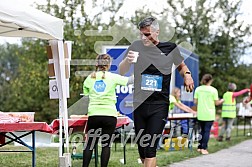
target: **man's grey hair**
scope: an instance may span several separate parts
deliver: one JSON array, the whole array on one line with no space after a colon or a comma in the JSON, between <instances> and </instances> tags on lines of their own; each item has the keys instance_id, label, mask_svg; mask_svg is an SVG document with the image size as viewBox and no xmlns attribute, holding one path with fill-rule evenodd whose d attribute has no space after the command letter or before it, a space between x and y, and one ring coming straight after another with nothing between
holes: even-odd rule
<instances>
[{"instance_id":1,"label":"man's grey hair","mask_svg":"<svg viewBox=\"0 0 252 167\"><path fill-rule=\"evenodd\" d=\"M144 18L142 21L140 21L138 25L139 29L144 28L150 26L155 30L159 30L159 25L157 19L154 17L151 16L149 17Z\"/></svg>"}]
</instances>

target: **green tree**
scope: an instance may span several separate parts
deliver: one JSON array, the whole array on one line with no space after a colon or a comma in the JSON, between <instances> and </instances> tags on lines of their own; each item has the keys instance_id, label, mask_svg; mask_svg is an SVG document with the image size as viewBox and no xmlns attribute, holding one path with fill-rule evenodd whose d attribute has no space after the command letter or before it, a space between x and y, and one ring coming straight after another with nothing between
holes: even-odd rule
<instances>
[{"instance_id":1,"label":"green tree","mask_svg":"<svg viewBox=\"0 0 252 167\"><path fill-rule=\"evenodd\" d=\"M200 61L200 77L206 73L214 74L213 75L215 79L213 85L218 88L221 96L226 91L228 82L233 82L237 83L239 89L245 88L250 83L248 78L251 78L251 74L249 74L249 69L246 65L239 61L241 56L245 54L245 51L251 47L251 42L247 42L245 38L251 36L251 25L245 25L244 21L240 21L241 14L240 8L242 1L227 0L213 1L202 0L192 1L196 3L186 7L183 0L168 0L169 8L165 11L173 11L169 13L164 13L167 17L172 13L174 20L176 32L172 40L178 43L184 41L188 41L193 45L195 53L199 55ZM244 75L250 76L244 78Z\"/></svg>"},{"instance_id":2,"label":"green tree","mask_svg":"<svg viewBox=\"0 0 252 167\"><path fill-rule=\"evenodd\" d=\"M16 51L20 49L22 49L17 45L12 45L8 43L5 45L1 45L0 48L1 52L0 53L0 111L7 111L6 108L5 103L6 99L10 93L10 84L13 79L17 76L17 72L19 59L19 52Z\"/></svg>"},{"instance_id":3,"label":"green tree","mask_svg":"<svg viewBox=\"0 0 252 167\"><path fill-rule=\"evenodd\" d=\"M9 93L6 97L4 103L4 110L13 112L17 111L36 112L36 120L50 121L58 115L57 110L53 110L53 108L56 109L56 107L48 106L49 101L48 86L48 73L47 67L48 61L45 48L46 44L46 41L25 39L22 42L22 47L18 48L15 52L18 59L17 75L10 80L10 84L8 88Z\"/></svg>"},{"instance_id":4,"label":"green tree","mask_svg":"<svg viewBox=\"0 0 252 167\"><path fill-rule=\"evenodd\" d=\"M218 33L213 35L212 50L212 56L215 57L215 60L211 67L215 70L215 75L218 76L218 80L216 80L216 84L222 94L226 91L228 82L233 82L237 84L239 89L243 88L248 87L251 82L249 82L249 76L252 77L252 75L248 72L249 68L243 68L247 66L242 64L239 61L241 56L245 54L246 49L251 48L251 42L246 42L245 37L251 35L251 30L250 25L245 25L242 21L238 21L241 14L240 8L242 1L237 1L239 2L233 1L219 1L219 7L222 11L224 15L219 21L223 21L222 25L218 27L217 31ZM248 76L246 83L244 78L244 74Z\"/></svg>"}]
</instances>

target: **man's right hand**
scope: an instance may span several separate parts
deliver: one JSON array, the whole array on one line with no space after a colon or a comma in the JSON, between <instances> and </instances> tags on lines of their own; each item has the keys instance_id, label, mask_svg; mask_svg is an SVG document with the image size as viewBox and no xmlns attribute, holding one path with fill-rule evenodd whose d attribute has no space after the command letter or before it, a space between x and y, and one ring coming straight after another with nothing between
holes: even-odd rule
<instances>
[{"instance_id":1,"label":"man's right hand","mask_svg":"<svg viewBox=\"0 0 252 167\"><path fill-rule=\"evenodd\" d=\"M126 58L125 58L128 63L130 64L134 63L131 61L133 61L135 57L134 52L130 50L127 55Z\"/></svg>"},{"instance_id":2,"label":"man's right hand","mask_svg":"<svg viewBox=\"0 0 252 167\"><path fill-rule=\"evenodd\" d=\"M130 50L127 55L119 65L119 73L120 75L124 75L129 71L130 67L133 62L132 62L134 59L134 52L133 52Z\"/></svg>"}]
</instances>

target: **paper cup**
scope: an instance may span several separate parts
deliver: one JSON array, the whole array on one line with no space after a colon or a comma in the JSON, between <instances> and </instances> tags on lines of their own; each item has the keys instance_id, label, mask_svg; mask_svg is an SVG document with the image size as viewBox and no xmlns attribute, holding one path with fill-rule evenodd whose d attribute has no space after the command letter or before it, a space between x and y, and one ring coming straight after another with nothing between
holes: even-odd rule
<instances>
[{"instance_id":1,"label":"paper cup","mask_svg":"<svg viewBox=\"0 0 252 167\"><path fill-rule=\"evenodd\" d=\"M139 52L133 51L132 51L134 54L134 58L132 62L132 63L136 63L139 56Z\"/></svg>"},{"instance_id":2,"label":"paper cup","mask_svg":"<svg viewBox=\"0 0 252 167\"><path fill-rule=\"evenodd\" d=\"M124 164L124 159L120 159L120 163Z\"/></svg>"}]
</instances>

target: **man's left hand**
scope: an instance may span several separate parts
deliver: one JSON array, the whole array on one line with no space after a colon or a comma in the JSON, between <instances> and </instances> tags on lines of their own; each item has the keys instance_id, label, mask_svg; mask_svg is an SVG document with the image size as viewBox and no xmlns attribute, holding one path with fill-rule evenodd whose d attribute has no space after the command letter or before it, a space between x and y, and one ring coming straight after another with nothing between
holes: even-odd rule
<instances>
[{"instance_id":1,"label":"man's left hand","mask_svg":"<svg viewBox=\"0 0 252 167\"><path fill-rule=\"evenodd\" d=\"M194 88L194 82L191 75L189 74L185 74L184 77L184 86L186 91L188 92L192 92Z\"/></svg>"}]
</instances>

